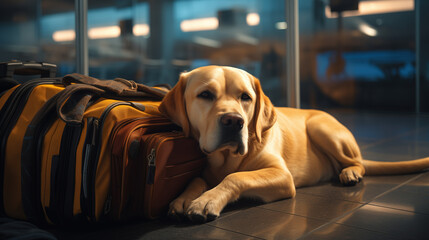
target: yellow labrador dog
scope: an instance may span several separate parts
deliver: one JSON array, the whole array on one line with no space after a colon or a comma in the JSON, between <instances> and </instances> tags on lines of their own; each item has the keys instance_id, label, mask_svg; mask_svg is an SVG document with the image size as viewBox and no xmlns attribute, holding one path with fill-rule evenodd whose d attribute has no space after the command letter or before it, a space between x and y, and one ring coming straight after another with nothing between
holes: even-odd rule
<instances>
[{"instance_id":1,"label":"yellow labrador dog","mask_svg":"<svg viewBox=\"0 0 429 240\"><path fill-rule=\"evenodd\" d=\"M429 168L429 158L400 162L375 162L362 159L360 150L351 132L330 115L319 110L302 110L290 108L275 108L262 90L259 80L245 71L233 67L207 66L182 74L176 86L167 94L160 106L160 111L182 127L184 132L198 140L202 151L208 155L208 164L201 178L194 179L183 193L170 204L169 214L173 216L184 215L197 223L215 219L227 204L241 197L251 197L267 202L295 196L297 187L306 186L331 179L338 176L341 183L345 185L353 185L359 182L365 173L370 175L383 174L399 174L413 172Z\"/></svg>"}]
</instances>

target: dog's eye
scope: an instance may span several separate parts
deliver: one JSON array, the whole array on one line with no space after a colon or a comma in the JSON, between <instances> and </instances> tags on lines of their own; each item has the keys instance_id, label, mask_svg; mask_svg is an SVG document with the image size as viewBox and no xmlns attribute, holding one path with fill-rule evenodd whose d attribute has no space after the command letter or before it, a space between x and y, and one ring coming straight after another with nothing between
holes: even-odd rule
<instances>
[{"instance_id":1,"label":"dog's eye","mask_svg":"<svg viewBox=\"0 0 429 240\"><path fill-rule=\"evenodd\" d=\"M251 101L252 100L250 96L248 94L244 93L243 93L240 98L241 98L242 101Z\"/></svg>"},{"instance_id":2,"label":"dog's eye","mask_svg":"<svg viewBox=\"0 0 429 240\"><path fill-rule=\"evenodd\" d=\"M213 100L215 98L214 94L209 91L204 91L202 92L196 97L208 100Z\"/></svg>"}]
</instances>

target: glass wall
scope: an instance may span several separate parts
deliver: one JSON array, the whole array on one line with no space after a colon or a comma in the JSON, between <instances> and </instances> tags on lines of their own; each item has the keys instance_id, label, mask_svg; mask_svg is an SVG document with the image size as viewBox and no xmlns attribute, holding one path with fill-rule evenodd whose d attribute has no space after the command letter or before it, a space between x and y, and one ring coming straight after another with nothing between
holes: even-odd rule
<instances>
[{"instance_id":1,"label":"glass wall","mask_svg":"<svg viewBox=\"0 0 429 240\"><path fill-rule=\"evenodd\" d=\"M88 0L88 23L89 71L89 75L103 79L111 79L118 77L140 81L143 79L144 66L146 62L147 39L149 35L149 5L147 2L124 0L126 1L104 1Z\"/></svg>"},{"instance_id":2,"label":"glass wall","mask_svg":"<svg viewBox=\"0 0 429 240\"><path fill-rule=\"evenodd\" d=\"M200 66L212 64L235 66L247 70L262 80L264 88L276 104L285 105L284 91L281 86L284 77L285 35L285 6L283 0L266 1L262 0L216 0L138 1L126 1L104 2L89 0L88 22L90 75L101 78L107 78L122 77L135 80L149 84L164 83L175 84L180 72L193 69Z\"/></svg>"},{"instance_id":3,"label":"glass wall","mask_svg":"<svg viewBox=\"0 0 429 240\"><path fill-rule=\"evenodd\" d=\"M122 77L151 85L161 83L175 84L180 72L192 70L197 67L210 64L227 65L243 68L261 79L264 90L277 106L286 106L286 43L285 0L136 0L106 1L88 0L88 27L89 75L103 79ZM429 1L417 0L299 0L301 106L304 108L342 108L414 112L418 110L429 113L429 32L426 24L429 20L425 10L429 10ZM59 66L58 76L76 71L74 0L31 0L9 1L2 0L0 11L0 61L8 61L12 59L42 61L54 63Z\"/></svg>"},{"instance_id":4,"label":"glass wall","mask_svg":"<svg viewBox=\"0 0 429 240\"><path fill-rule=\"evenodd\" d=\"M416 7L415 0L352 0L346 1L300 0L300 12L301 76L301 87L302 105L307 108L348 108L372 110L416 111L416 101L420 103L420 110L429 111L427 100L428 91L427 72L428 65L427 54L427 27L422 27L418 30L420 35L421 49L416 49ZM418 52L420 55L420 82L417 76L417 70L416 61ZM421 1L422 5L419 10L427 9L428 1ZM417 18L422 23L427 22L427 17L422 14L421 19Z\"/></svg>"},{"instance_id":5,"label":"glass wall","mask_svg":"<svg viewBox=\"0 0 429 240\"><path fill-rule=\"evenodd\" d=\"M1 1L0 14L0 53L0 62L10 61L14 59L24 61L37 61L53 63L58 65L58 75L63 75L75 71L75 53L74 38L74 21L75 17L74 10L74 0L64 0L60 1L50 0L22 0L20 1Z\"/></svg>"},{"instance_id":6,"label":"glass wall","mask_svg":"<svg viewBox=\"0 0 429 240\"><path fill-rule=\"evenodd\" d=\"M418 27L418 35L417 33L418 41L418 48L415 50L418 55L419 71L419 77L420 81L419 88L420 89L419 94L420 104L419 104L421 112L429 112L429 25L428 27L429 19L429 14L426 13L429 11L429 1L418 0L417 3L418 3L417 18L419 20Z\"/></svg>"}]
</instances>

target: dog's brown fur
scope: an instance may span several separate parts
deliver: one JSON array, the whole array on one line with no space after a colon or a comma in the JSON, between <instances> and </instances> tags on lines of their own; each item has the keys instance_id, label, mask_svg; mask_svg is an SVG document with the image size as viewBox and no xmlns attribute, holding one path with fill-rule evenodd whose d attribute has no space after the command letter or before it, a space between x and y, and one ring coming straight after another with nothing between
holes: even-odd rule
<instances>
[{"instance_id":1,"label":"dog's brown fur","mask_svg":"<svg viewBox=\"0 0 429 240\"><path fill-rule=\"evenodd\" d=\"M316 110L302 110L290 108L275 108L262 90L259 80L245 71L230 67L206 66L181 75L178 84L166 95L159 109L167 116L182 127L185 133L197 139L201 148L208 156L208 165L201 178L194 179L183 193L170 204L169 214L175 216L184 215L195 221L202 222L216 218L227 204L241 197L252 197L267 202L296 196L296 187L312 185L338 176L341 183L345 185L353 185L359 182L365 174L400 174L413 172L429 168L429 158L400 162L378 162L363 160L358 146L350 131L329 114ZM236 125L243 128L234 136L224 136L222 118L227 114ZM222 142L225 138L230 140Z\"/></svg>"}]
</instances>

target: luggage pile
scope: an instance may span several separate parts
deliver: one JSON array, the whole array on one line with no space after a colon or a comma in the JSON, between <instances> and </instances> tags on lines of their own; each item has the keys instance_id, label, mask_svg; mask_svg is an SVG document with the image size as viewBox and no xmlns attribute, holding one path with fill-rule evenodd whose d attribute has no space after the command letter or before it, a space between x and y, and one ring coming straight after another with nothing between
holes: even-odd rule
<instances>
[{"instance_id":1,"label":"luggage pile","mask_svg":"<svg viewBox=\"0 0 429 240\"><path fill-rule=\"evenodd\" d=\"M70 74L61 78L47 77L31 80L21 84L8 84L6 89L0 89L0 212L14 218L27 220L37 223L62 224L73 222L98 222L122 220L141 217L156 218L166 214L169 202L179 195L191 179L199 175L205 163L205 155L199 150L198 142L183 135L180 128L162 115L158 110L160 102L168 90L161 87L151 87L120 78L112 80L102 80L78 74ZM21 63L20 69L32 69L47 71L53 68L34 63L31 67ZM8 69L8 63L2 63L2 70Z\"/></svg>"}]
</instances>

